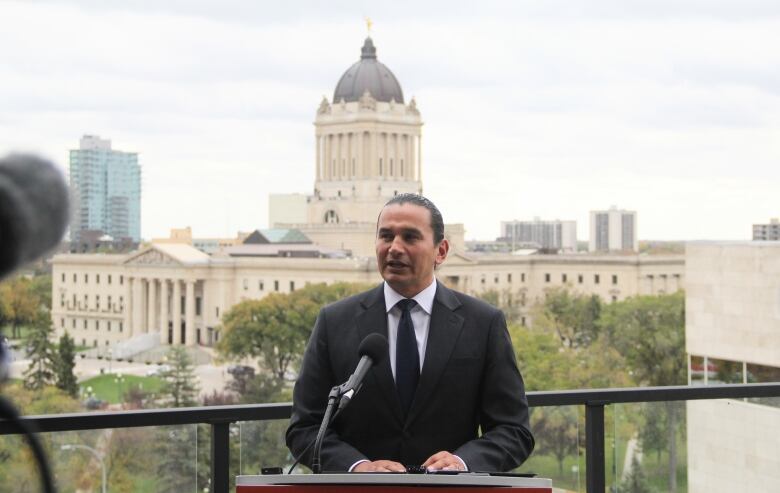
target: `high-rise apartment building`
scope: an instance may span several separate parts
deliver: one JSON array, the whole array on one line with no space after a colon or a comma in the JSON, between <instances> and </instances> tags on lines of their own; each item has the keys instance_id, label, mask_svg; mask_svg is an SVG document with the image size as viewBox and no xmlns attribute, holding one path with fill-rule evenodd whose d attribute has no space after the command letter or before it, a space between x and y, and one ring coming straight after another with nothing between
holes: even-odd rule
<instances>
[{"instance_id":1,"label":"high-rise apartment building","mask_svg":"<svg viewBox=\"0 0 780 493\"><path fill-rule=\"evenodd\" d=\"M70 150L69 176L74 203L70 232L72 242L78 243L83 241L86 237L98 234L109 235L116 241L129 239L136 243L140 241L141 221L140 215L141 193L141 172L137 153L112 150L111 141L97 136L85 135L80 141L79 149Z\"/></svg>"},{"instance_id":2,"label":"high-rise apartment building","mask_svg":"<svg viewBox=\"0 0 780 493\"><path fill-rule=\"evenodd\" d=\"M576 227L576 221L565 220L542 220L536 218L532 221L501 221L501 237L514 246L525 245L531 245L544 250L575 252L577 248Z\"/></svg>"},{"instance_id":3,"label":"high-rise apartment building","mask_svg":"<svg viewBox=\"0 0 780 493\"><path fill-rule=\"evenodd\" d=\"M753 241L780 241L780 219L776 218L771 218L769 224L753 224Z\"/></svg>"},{"instance_id":4,"label":"high-rise apartment building","mask_svg":"<svg viewBox=\"0 0 780 493\"><path fill-rule=\"evenodd\" d=\"M594 252L625 251L638 252L637 219L636 211L623 210L613 206L608 210L590 211L590 228L589 251Z\"/></svg>"}]
</instances>

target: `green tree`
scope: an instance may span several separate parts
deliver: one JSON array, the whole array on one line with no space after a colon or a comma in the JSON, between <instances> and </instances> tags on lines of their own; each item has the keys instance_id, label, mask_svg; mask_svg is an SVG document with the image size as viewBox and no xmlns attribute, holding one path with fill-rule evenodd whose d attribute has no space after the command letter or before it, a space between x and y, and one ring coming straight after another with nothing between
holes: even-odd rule
<instances>
[{"instance_id":1,"label":"green tree","mask_svg":"<svg viewBox=\"0 0 780 493\"><path fill-rule=\"evenodd\" d=\"M53 345L50 340L53 331L48 313L44 311L39 311L35 319L25 342L28 356L30 363L24 374L24 382L26 387L31 390L41 391L45 386L54 384L56 380L56 355Z\"/></svg>"},{"instance_id":2,"label":"green tree","mask_svg":"<svg viewBox=\"0 0 780 493\"><path fill-rule=\"evenodd\" d=\"M75 398L78 394L79 388L76 377L74 373L75 361L75 341L67 332L60 337L57 350L56 365L56 386L70 395Z\"/></svg>"},{"instance_id":3,"label":"green tree","mask_svg":"<svg viewBox=\"0 0 780 493\"><path fill-rule=\"evenodd\" d=\"M161 394L165 403L171 407L182 407L193 406L197 404L198 387L196 381L192 360L184 347L180 346L172 346L167 355L167 362L170 367L161 373L160 377L164 382L161 390Z\"/></svg>"},{"instance_id":4,"label":"green tree","mask_svg":"<svg viewBox=\"0 0 780 493\"><path fill-rule=\"evenodd\" d=\"M297 368L319 311L324 305L365 290L366 286L346 283L337 283L330 285L320 284L310 285L289 294L272 293L260 300L246 300L236 305L227 312L223 319L222 337L217 347L219 352L226 358L256 358L261 369L283 382Z\"/></svg>"},{"instance_id":5,"label":"green tree","mask_svg":"<svg viewBox=\"0 0 780 493\"><path fill-rule=\"evenodd\" d=\"M684 293L680 291L674 294L655 296L641 296L630 298L622 302L607 305L602 314L599 325L612 341L613 345L624 355L634 379L638 384L651 386L682 385L687 382L687 366L685 354L685 318ZM668 435L669 457L669 478L668 491L677 492L677 443L679 406L672 402L666 402L665 406L666 410L666 428Z\"/></svg>"},{"instance_id":6,"label":"green tree","mask_svg":"<svg viewBox=\"0 0 780 493\"><path fill-rule=\"evenodd\" d=\"M559 338L561 345L568 347L574 347L587 346L597 339L599 327L597 323L602 309L600 298L595 295L586 295L575 293L564 287L546 289L544 299L535 304L531 311L534 327L543 330L553 333Z\"/></svg>"},{"instance_id":7,"label":"green tree","mask_svg":"<svg viewBox=\"0 0 780 493\"><path fill-rule=\"evenodd\" d=\"M45 274L41 275L37 275L30 280L29 291L38 301L40 305L50 311L52 307L52 278L50 274Z\"/></svg>"}]
</instances>

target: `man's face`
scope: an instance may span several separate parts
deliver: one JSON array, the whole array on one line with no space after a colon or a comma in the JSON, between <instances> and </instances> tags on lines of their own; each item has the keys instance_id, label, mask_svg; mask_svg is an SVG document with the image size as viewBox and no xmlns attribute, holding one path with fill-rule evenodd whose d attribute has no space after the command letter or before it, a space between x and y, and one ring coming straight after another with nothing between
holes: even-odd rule
<instances>
[{"instance_id":1,"label":"man's face","mask_svg":"<svg viewBox=\"0 0 780 493\"><path fill-rule=\"evenodd\" d=\"M407 298L411 298L427 287L432 282L434 267L445 260L448 250L448 244L446 239L435 245L430 212L424 207L409 203L403 204L394 204L384 207L378 219L376 245L377 262L379 271L385 281L396 291Z\"/></svg>"}]
</instances>

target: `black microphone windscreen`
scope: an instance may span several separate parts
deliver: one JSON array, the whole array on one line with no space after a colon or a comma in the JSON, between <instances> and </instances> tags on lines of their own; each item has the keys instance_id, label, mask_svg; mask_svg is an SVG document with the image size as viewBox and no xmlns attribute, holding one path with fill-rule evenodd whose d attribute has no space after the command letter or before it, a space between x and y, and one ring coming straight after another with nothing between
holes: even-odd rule
<instances>
[{"instance_id":1,"label":"black microphone windscreen","mask_svg":"<svg viewBox=\"0 0 780 493\"><path fill-rule=\"evenodd\" d=\"M40 256L57 245L62 238L68 224L69 214L68 188L61 172L52 164L35 156L22 154L12 154L0 160L0 277L15 268Z\"/></svg>"},{"instance_id":2,"label":"black microphone windscreen","mask_svg":"<svg viewBox=\"0 0 780 493\"><path fill-rule=\"evenodd\" d=\"M375 365L382 361L388 355L388 343L387 338L380 334L372 333L364 338L360 344L358 351L360 356L369 356Z\"/></svg>"}]
</instances>

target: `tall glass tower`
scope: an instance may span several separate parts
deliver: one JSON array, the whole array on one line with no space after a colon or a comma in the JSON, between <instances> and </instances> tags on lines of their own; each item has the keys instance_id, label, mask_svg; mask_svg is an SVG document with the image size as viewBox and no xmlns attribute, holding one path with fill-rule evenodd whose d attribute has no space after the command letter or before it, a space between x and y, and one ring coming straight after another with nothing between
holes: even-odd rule
<instances>
[{"instance_id":1,"label":"tall glass tower","mask_svg":"<svg viewBox=\"0 0 780 493\"><path fill-rule=\"evenodd\" d=\"M137 153L117 151L111 149L111 141L94 136L86 135L80 140L80 149L70 150L70 185L74 199L73 216L71 222L71 241L80 242L83 234L88 231L106 234L117 240L129 238L134 242L140 242L141 171Z\"/></svg>"}]
</instances>

